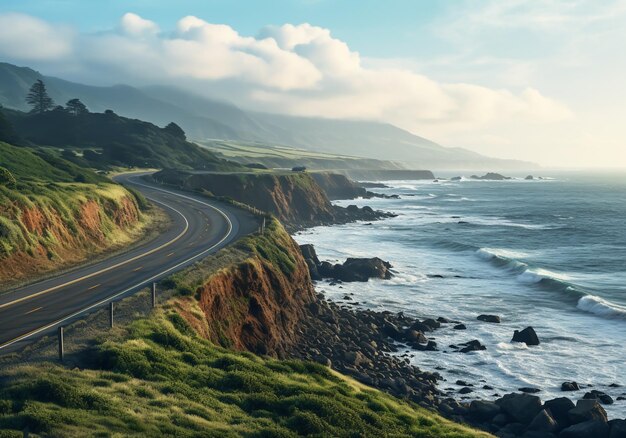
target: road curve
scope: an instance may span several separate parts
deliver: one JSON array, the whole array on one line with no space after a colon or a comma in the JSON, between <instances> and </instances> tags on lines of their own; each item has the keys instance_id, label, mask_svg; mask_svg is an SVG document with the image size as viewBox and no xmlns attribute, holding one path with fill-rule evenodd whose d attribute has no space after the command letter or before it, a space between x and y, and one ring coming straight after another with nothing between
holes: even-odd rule
<instances>
[{"instance_id":1,"label":"road curve","mask_svg":"<svg viewBox=\"0 0 626 438\"><path fill-rule=\"evenodd\" d=\"M125 252L91 265L75 269L44 281L18 288L0 296L0 354L19 349L36 338L110 301L135 292L149 284L185 267L227 245L242 236L255 231L259 225L250 213L223 203L216 202L193 194L159 186L140 179L143 174L126 174L116 177L116 181L134 188L163 209L170 216L172 224L169 229L154 239Z\"/></svg>"}]
</instances>

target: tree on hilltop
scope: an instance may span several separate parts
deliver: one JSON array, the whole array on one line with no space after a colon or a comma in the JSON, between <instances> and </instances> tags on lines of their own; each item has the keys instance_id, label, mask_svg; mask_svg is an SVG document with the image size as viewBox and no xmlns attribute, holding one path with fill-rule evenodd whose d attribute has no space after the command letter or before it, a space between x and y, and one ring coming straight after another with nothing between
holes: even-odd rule
<instances>
[{"instance_id":1,"label":"tree on hilltop","mask_svg":"<svg viewBox=\"0 0 626 438\"><path fill-rule=\"evenodd\" d=\"M78 116L83 115L89 113L89 111L85 105L77 98L75 98L70 100L66 103L67 111L71 114L75 116Z\"/></svg>"},{"instance_id":2,"label":"tree on hilltop","mask_svg":"<svg viewBox=\"0 0 626 438\"><path fill-rule=\"evenodd\" d=\"M28 94L26 98L27 103L32 106L32 113L40 114L45 112L49 110L54 107L54 102L52 98L48 95L44 82L39 78L31 87Z\"/></svg>"}]
</instances>

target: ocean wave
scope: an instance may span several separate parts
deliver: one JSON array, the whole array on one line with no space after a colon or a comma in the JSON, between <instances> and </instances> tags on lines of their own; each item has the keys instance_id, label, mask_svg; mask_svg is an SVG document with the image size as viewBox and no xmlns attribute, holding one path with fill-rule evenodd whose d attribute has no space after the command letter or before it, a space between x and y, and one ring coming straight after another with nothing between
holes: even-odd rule
<instances>
[{"instance_id":1,"label":"ocean wave","mask_svg":"<svg viewBox=\"0 0 626 438\"><path fill-rule=\"evenodd\" d=\"M586 312L592 313L596 315L608 318L619 318L626 319L626 307L621 306L594 295L586 295L578 299L577 308Z\"/></svg>"},{"instance_id":2,"label":"ocean wave","mask_svg":"<svg viewBox=\"0 0 626 438\"><path fill-rule=\"evenodd\" d=\"M570 277L565 274L555 272L538 268L540 269L528 269L518 275L517 280L523 283L538 283L544 280L555 280L559 281L566 282L571 279Z\"/></svg>"}]
</instances>

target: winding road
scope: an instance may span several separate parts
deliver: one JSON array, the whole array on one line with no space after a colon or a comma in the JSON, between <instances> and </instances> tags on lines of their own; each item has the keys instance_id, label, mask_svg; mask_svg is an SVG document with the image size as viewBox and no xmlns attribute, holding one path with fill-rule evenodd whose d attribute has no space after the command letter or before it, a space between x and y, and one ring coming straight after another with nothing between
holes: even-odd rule
<instances>
[{"instance_id":1,"label":"winding road","mask_svg":"<svg viewBox=\"0 0 626 438\"><path fill-rule=\"evenodd\" d=\"M0 354L19 349L34 339L110 301L132 293L187 266L227 245L242 236L254 232L259 224L251 214L235 207L185 192L159 186L145 181L140 177L146 174L124 174L115 178L117 182L133 187L154 203L160 206L171 218L171 226L156 238L122 253L85 267L81 267L37 283L21 287L0 296Z\"/></svg>"}]
</instances>

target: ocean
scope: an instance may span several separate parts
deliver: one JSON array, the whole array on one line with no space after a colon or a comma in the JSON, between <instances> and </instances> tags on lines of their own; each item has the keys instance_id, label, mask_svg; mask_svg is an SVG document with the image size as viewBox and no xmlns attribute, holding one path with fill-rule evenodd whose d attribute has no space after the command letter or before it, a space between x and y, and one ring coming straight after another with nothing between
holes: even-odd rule
<instances>
[{"instance_id":1,"label":"ocean","mask_svg":"<svg viewBox=\"0 0 626 438\"><path fill-rule=\"evenodd\" d=\"M360 223L309 229L294 236L299 243L313 243L321 260L342 262L348 257L378 257L390 261L396 274L393 279L331 285L327 282L318 282L317 289L339 303L359 302L358 307L399 312L422 318L441 316L466 323L467 331L453 330L451 325L429 334L439 345L439 352L410 351L413 363L424 370L439 371L445 379L439 387L460 399L456 379L464 380L475 385L467 397L488 399L525 387L540 387L542 399L564 396L579 399L591 388L575 392L560 392L561 382L574 381L608 393L616 402L605 407L610 416L623 418L626 413L626 401L617 401L618 396L626 397L626 173L546 173L545 179L528 181L520 177L505 181L479 181L464 178L460 181L381 181L390 187L371 191L400 195L400 199L366 199L338 201L337 205L355 204L398 213L398 217L366 224ZM533 326L542 344L533 347L511 342L513 331ZM453 352L447 345L478 339L488 349L467 354ZM495 314L502 318L502 324L485 323L475 319L480 314ZM495 389L481 389L486 384Z\"/></svg>"}]
</instances>

